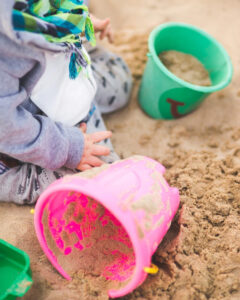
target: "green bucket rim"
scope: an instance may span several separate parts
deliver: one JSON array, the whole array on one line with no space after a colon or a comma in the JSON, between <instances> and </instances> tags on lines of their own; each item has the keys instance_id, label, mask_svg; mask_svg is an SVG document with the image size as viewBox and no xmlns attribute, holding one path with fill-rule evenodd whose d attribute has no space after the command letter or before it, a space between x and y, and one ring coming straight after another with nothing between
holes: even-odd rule
<instances>
[{"instance_id":1,"label":"green bucket rim","mask_svg":"<svg viewBox=\"0 0 240 300\"><path fill-rule=\"evenodd\" d=\"M230 57L224 47L214 38L211 35L199 28L190 24L179 22L169 22L160 25L153 30L150 34L148 41L148 45L150 53L150 56L152 56L155 62L162 71L169 77L181 85L187 88L200 92L207 93L211 93L222 89L228 85L231 82L233 74L233 66ZM178 77L169 71L164 65L159 58L154 46L154 41L157 34L163 29L168 27L183 27L197 32L207 38L219 48L223 55L227 63L228 69L228 73L225 80L216 85L207 86L201 86L192 84Z\"/></svg>"},{"instance_id":2,"label":"green bucket rim","mask_svg":"<svg viewBox=\"0 0 240 300\"><path fill-rule=\"evenodd\" d=\"M24 292L16 293L14 290L14 289L17 285L18 282L23 280L26 276L30 277L28 279L32 281L32 280L31 276L28 276L28 274L30 267L30 259L27 253L20 249L16 247L2 239L0 239L0 243L7 247L11 248L13 251L17 252L24 257L25 261L25 265L21 272L18 276L12 283L10 287L8 288L4 294L0 295L0 300L3 299L3 300L9 296L21 297L30 289L31 285L29 285Z\"/></svg>"}]
</instances>

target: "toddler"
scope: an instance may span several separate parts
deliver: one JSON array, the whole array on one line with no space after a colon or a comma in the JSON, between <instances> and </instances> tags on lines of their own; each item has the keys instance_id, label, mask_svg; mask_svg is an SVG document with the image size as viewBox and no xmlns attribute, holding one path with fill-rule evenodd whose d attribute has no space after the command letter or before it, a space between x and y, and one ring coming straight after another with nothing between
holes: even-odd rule
<instances>
[{"instance_id":1,"label":"toddler","mask_svg":"<svg viewBox=\"0 0 240 300\"><path fill-rule=\"evenodd\" d=\"M111 43L113 38L109 19L101 20L89 15L87 7L79 0L0 0L0 201L13 202L20 204L33 204L46 187L55 180L65 175L88 169L100 165L104 162L111 163L119 158L114 151L110 141L111 132L106 130L101 113L109 113L126 105L131 91L131 76L128 68L121 58L99 47L94 47L95 43L94 30L100 33L100 39L107 37ZM94 46L89 47L87 40Z\"/></svg>"}]
</instances>

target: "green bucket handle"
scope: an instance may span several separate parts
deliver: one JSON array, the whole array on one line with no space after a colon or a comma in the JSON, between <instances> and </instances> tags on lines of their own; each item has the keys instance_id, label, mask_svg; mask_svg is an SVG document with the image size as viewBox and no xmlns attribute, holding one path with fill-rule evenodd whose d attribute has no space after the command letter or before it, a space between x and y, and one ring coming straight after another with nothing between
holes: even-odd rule
<instances>
[{"instance_id":1,"label":"green bucket handle","mask_svg":"<svg viewBox=\"0 0 240 300\"><path fill-rule=\"evenodd\" d=\"M33 281L31 277L27 274L23 274L23 275L16 284L12 287L11 291L9 291L9 294L13 295L17 297L21 297L28 291L31 286Z\"/></svg>"},{"instance_id":2,"label":"green bucket handle","mask_svg":"<svg viewBox=\"0 0 240 300\"><path fill-rule=\"evenodd\" d=\"M1 289L0 300L13 300L17 297L22 297L30 288L33 282L31 275L30 260L28 254L22 250L16 247L1 239L0 240L0 256L7 256L10 264L18 266L18 271L15 278L14 278L8 282L8 286L5 291ZM7 277L7 272L11 272L11 268L9 270L5 272Z\"/></svg>"}]
</instances>

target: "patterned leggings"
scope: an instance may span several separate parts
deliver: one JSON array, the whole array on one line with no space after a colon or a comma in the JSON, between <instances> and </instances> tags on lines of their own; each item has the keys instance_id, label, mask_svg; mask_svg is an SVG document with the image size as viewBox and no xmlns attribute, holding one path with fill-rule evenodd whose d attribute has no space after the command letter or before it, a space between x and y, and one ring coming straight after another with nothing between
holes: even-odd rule
<instances>
[{"instance_id":1,"label":"patterned leggings","mask_svg":"<svg viewBox=\"0 0 240 300\"><path fill-rule=\"evenodd\" d=\"M87 133L106 130L104 122L100 113L110 113L126 105L129 99L132 86L132 81L130 72L127 66L121 58L99 47L95 47L89 51L92 61L92 68L98 87L97 93L92 108L92 116L88 115L83 121L87 123ZM77 171L65 168L64 167L54 171L31 164L27 163L23 163L14 167L7 167L4 163L0 161L0 201L7 202L14 202L18 204L32 204L36 202L40 194L54 181L66 175L72 174ZM110 163L118 159L118 155L114 151L110 139L101 142L111 149L110 155L102 158L105 162Z\"/></svg>"}]
</instances>

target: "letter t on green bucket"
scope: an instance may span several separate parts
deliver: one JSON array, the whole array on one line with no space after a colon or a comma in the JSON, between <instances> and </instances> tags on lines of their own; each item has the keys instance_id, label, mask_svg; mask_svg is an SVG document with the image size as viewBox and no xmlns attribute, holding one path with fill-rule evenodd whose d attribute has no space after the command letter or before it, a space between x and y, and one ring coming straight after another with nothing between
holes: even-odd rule
<instances>
[{"instance_id":1,"label":"letter t on green bucket","mask_svg":"<svg viewBox=\"0 0 240 300\"><path fill-rule=\"evenodd\" d=\"M182 23L167 23L159 26L151 32L148 43L149 47L148 60L143 76L139 92L139 101L140 105L145 112L152 117L158 119L174 119L185 115L197 108L208 95L225 87L231 82L233 70L231 61L226 51L215 39L205 32L191 25ZM163 64L159 58L159 54L164 51L168 51L173 50L192 55L200 61L208 72L212 85L210 86L201 86L192 84L181 79L169 71Z\"/></svg>"}]
</instances>

